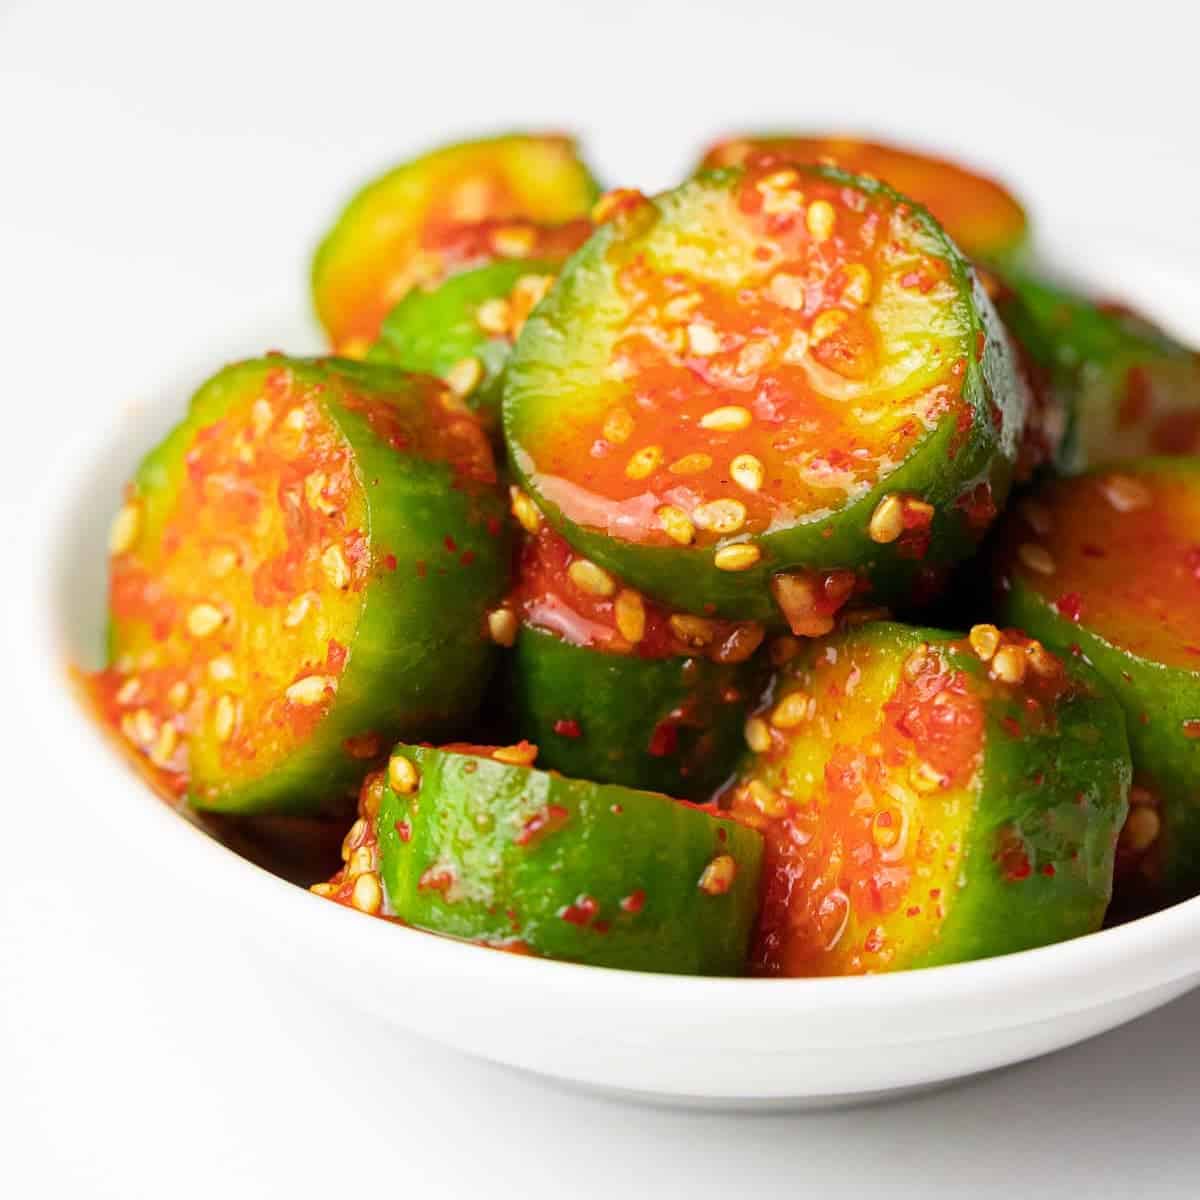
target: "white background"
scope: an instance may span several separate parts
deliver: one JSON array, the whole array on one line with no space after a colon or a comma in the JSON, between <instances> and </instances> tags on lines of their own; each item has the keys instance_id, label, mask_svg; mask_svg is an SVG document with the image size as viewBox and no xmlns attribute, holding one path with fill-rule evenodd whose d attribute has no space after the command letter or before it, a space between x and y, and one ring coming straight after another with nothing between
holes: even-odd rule
<instances>
[{"instance_id":1,"label":"white background","mask_svg":"<svg viewBox=\"0 0 1200 1200\"><path fill-rule=\"evenodd\" d=\"M785 123L876 129L958 152L1011 176L1052 238L1117 227L1195 256L1200 168L1195 20L1184 5L850 3L520 3L264 4L215 0L193 6L119 0L75 5L0 3L0 379L5 586L19 586L28 569L10 550L23 503L90 402L89 383L161 361L215 327L214 368L248 312L302 309L306 253L348 189L370 172L431 142L480 129L548 125L578 129L608 181L652 188L671 182L713 130ZM113 831L81 822L71 800L89 781L72 776L69 744L54 763L34 761L21 720L19 679L0 688L5 745L0 880L0 1196L90 1197L526 1196L761 1195L1015 1196L1196 1195L1200 1176L1200 1064L1195 1053L1200 994L1105 1038L1039 1062L908 1103L834 1114L742 1118L641 1109L583 1097L344 1021L324 998L294 993L257 968L247 948L218 941L196 900L172 888L170 863L132 860Z\"/></svg>"}]
</instances>

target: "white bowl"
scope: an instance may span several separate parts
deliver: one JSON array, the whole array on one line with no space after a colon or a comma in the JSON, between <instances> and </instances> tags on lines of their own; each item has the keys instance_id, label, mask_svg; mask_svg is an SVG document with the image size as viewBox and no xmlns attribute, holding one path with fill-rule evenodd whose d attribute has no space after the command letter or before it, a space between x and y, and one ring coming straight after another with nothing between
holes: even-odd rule
<instances>
[{"instance_id":1,"label":"white bowl","mask_svg":"<svg viewBox=\"0 0 1200 1200\"><path fill-rule=\"evenodd\" d=\"M348 1010L367 1009L393 1024L487 1059L595 1089L672 1103L730 1108L824 1106L887 1097L1031 1058L1093 1036L1164 1004L1200 982L1200 898L1070 943L974 963L876 977L805 980L695 979L593 968L497 953L366 918L324 901L248 862L169 809L146 788L78 704L67 683L67 664L95 662L103 623L106 526L124 480L141 454L179 415L191 389L225 359L268 346L311 349L315 337L302 322L269 320L192 343L204 352L172 353L169 366L149 382L156 403L126 410L114 423L115 402L96 396L94 428L82 432L49 472L47 485L28 525L34 584L15 626L31 635L17 647L51 762L71 744L72 778L89 781L70 798L94 821L120 822L135 852L171 865L174 880L206 896L212 920L258 943L264 959L306 986L328 989L343 997ZM1098 287L1127 296L1184 332L1200 335L1200 263L1182 269L1177 255L1150 255L1110 238L1075 234L1075 254L1060 247L1060 261L1082 263ZM112 394L126 396L138 380L113 380Z\"/></svg>"}]
</instances>

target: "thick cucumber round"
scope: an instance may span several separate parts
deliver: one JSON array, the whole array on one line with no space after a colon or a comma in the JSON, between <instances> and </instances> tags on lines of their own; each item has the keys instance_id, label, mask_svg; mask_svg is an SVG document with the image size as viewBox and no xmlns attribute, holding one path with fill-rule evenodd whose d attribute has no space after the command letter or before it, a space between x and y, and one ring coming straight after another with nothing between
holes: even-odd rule
<instances>
[{"instance_id":1,"label":"thick cucumber round","mask_svg":"<svg viewBox=\"0 0 1200 1200\"><path fill-rule=\"evenodd\" d=\"M508 701L517 733L540 746L540 765L572 776L656 790L687 799L705 800L728 776L744 747L743 726L747 708L757 703L766 681L765 655L757 653L765 632L755 623L736 624L667 611L572 551L565 541L544 526L525 545L511 611L519 629L509 661Z\"/></svg>"},{"instance_id":2,"label":"thick cucumber round","mask_svg":"<svg viewBox=\"0 0 1200 1200\"><path fill-rule=\"evenodd\" d=\"M1006 280L995 294L996 304L1009 329L1044 376L1054 403L1065 415L1065 427L1054 463L1062 473L1075 474L1104 463L1154 454L1200 454L1200 356L1130 311L1104 306L1049 284L1018 274Z\"/></svg>"},{"instance_id":3,"label":"thick cucumber round","mask_svg":"<svg viewBox=\"0 0 1200 1200\"><path fill-rule=\"evenodd\" d=\"M970 553L1008 491L1027 399L1009 341L969 268L928 214L884 186L828 168L775 168L711 172L653 200L625 198L613 217L564 267L554 287L527 322L505 375L504 423L512 467L547 519L583 554L673 607L734 619L790 623L796 633L824 633L852 593L871 591L879 602L905 598Z\"/></svg>"},{"instance_id":4,"label":"thick cucumber round","mask_svg":"<svg viewBox=\"0 0 1200 1200\"><path fill-rule=\"evenodd\" d=\"M890 971L980 958L1051 943L1099 929L1110 897L1116 839L1126 812L1130 763L1121 710L1097 676L1076 661L1063 662L1026 638L979 625L969 637L881 622L806 646L779 677L771 706L751 721L747 738L760 749L745 762L730 795L731 811L765 834L764 897L752 968L765 975L824 975Z\"/></svg>"},{"instance_id":5,"label":"thick cucumber round","mask_svg":"<svg viewBox=\"0 0 1200 1200\"><path fill-rule=\"evenodd\" d=\"M544 297L562 260L508 259L457 274L431 289L414 289L386 316L377 340L366 356L369 360L389 363L407 370L435 375L447 382L491 430L499 427L501 378L513 344L532 308Z\"/></svg>"},{"instance_id":6,"label":"thick cucumber round","mask_svg":"<svg viewBox=\"0 0 1200 1200\"><path fill-rule=\"evenodd\" d=\"M1118 851L1118 889L1166 900L1200 890L1200 458L1132 460L1073 479L1050 482L1016 508L1006 521L999 549L1000 606L1005 619L1055 647L1083 655L1108 682L1125 710L1136 775L1130 816Z\"/></svg>"},{"instance_id":7,"label":"thick cucumber round","mask_svg":"<svg viewBox=\"0 0 1200 1200\"><path fill-rule=\"evenodd\" d=\"M743 972L757 906L762 840L757 833L720 814L655 793L570 779L528 766L537 751L524 744L507 748L398 746L367 808L377 804L378 871L384 894L383 911L419 927L471 940L596 965L672 973L732 975Z\"/></svg>"},{"instance_id":8,"label":"thick cucumber round","mask_svg":"<svg viewBox=\"0 0 1200 1200\"><path fill-rule=\"evenodd\" d=\"M312 267L312 289L317 314L337 352L359 356L376 337L385 315L414 285L434 283L454 271L499 258L556 257L574 248L587 224L558 229L544 228L584 219L597 195L596 185L570 138L545 134L513 134L441 147L399 166L367 185L351 200L317 250Z\"/></svg>"},{"instance_id":9,"label":"thick cucumber round","mask_svg":"<svg viewBox=\"0 0 1200 1200\"><path fill-rule=\"evenodd\" d=\"M142 463L112 529L110 670L104 676L112 716L129 740L158 767L188 781L189 798L196 807L241 812L310 812L353 788L396 736L422 737L452 734L474 712L494 661L485 616L509 586L511 546L490 448L482 430L440 382L381 367L269 357L228 367L199 389L186 419Z\"/></svg>"},{"instance_id":10,"label":"thick cucumber round","mask_svg":"<svg viewBox=\"0 0 1200 1200\"><path fill-rule=\"evenodd\" d=\"M877 178L928 208L967 256L1000 265L1012 265L1021 259L1028 246L1028 221L1019 201L999 183L953 162L908 149L843 136L778 134L726 138L710 147L701 161L704 169L744 165L758 157L769 155L778 160L806 163L828 163L854 173Z\"/></svg>"}]
</instances>

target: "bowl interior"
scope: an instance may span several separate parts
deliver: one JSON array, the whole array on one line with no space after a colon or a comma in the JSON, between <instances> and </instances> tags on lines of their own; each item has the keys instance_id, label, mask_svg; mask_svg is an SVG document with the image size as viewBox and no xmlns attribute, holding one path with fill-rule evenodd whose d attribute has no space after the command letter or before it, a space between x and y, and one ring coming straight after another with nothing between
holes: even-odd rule
<instances>
[{"instance_id":1,"label":"bowl interior","mask_svg":"<svg viewBox=\"0 0 1200 1200\"><path fill-rule=\"evenodd\" d=\"M263 346L286 346L292 353L319 352L319 342L307 317L284 308L197 341L183 354L144 363L141 400L107 406L99 396L94 424L69 446L49 478L34 527L35 587L30 618L57 663L93 667L101 663L105 616L107 526L123 486L144 452L178 420L192 391L222 362L261 352ZM1087 285L1106 296L1123 298L1184 336L1200 342L1200 265L1097 234L1076 234L1058 250L1056 261L1088 264ZM302 885L327 876L337 863L341 826L310 822L204 820L196 823L231 852L283 878ZM1132 927L1158 925L1131 936L1189 946L1200 967L1200 899L1064 947L1059 946L1008 957L1043 964L1053 961L1056 971L1086 976L1102 951L1080 945L1122 935L1126 942L1109 941L1110 950L1129 945ZM955 978L966 991L986 991L995 978L995 960L919 972L929 982L905 981L894 975L861 980L778 981L797 999L803 993L822 1006L837 996L863 998L872 992L915 1000ZM134 821L147 810L164 808L109 744L103 748L114 768L124 770L123 799ZM491 955L499 971L565 971L581 978L629 974ZM761 998L780 990L764 981L696 981L653 977L665 988L721 984L757 991ZM354 920L359 927L349 938L402 937L410 932ZM458 961L445 955L482 955L475 949L444 942L446 950L428 952L444 964ZM54 706L58 721L64 717L65 681L57 674L46 686L59 694ZM1160 984L1173 974L1159 970ZM77 709L73 723L83 728Z\"/></svg>"}]
</instances>

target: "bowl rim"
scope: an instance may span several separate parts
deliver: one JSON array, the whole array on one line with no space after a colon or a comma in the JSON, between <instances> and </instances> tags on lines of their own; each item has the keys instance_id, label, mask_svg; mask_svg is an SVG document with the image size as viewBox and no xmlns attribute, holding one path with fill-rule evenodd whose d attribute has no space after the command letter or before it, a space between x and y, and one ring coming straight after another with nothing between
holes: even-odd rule
<instances>
[{"instance_id":1,"label":"bowl rim","mask_svg":"<svg viewBox=\"0 0 1200 1200\"><path fill-rule=\"evenodd\" d=\"M132 841L171 861L173 874L204 894L232 902L244 914L337 941L337 952L405 976L423 972L507 987L544 989L559 1004L574 996L593 1008L598 1004L634 1004L666 1015L684 1005L718 1003L742 1016L799 1016L807 1012L918 1009L955 1000L987 1002L980 1031L1024 1024L1020 1001L1032 988L1049 989L1038 1003L1039 1017L1080 1011L1200 972L1200 895L1103 931L1039 948L963 963L875 975L811 978L700 977L640 972L500 953L416 929L371 920L313 895L239 856L183 817L147 787L82 704L68 677L71 661L58 598L72 567L67 560L74 517L88 501L89 479L104 455L121 443L131 417L100 403L61 441L40 486L22 508L15 539L34 569L17 595L7 630L10 660L18 664L36 733L49 754L62 754L64 735L70 739L73 765L88 782L81 799ZM1147 266L1167 277L1200 278L1200 260L1181 268L1179 258L1151 255ZM164 380L180 373L177 367L150 380L151 410L163 407ZM911 1030L890 1040L912 1043ZM1109 258L1128 263L1117 246ZM887 1045L887 1033L879 1033L872 1044ZM194 345L221 345L222 341L198 339ZM1193 324L1200 327L1200 296Z\"/></svg>"}]
</instances>

